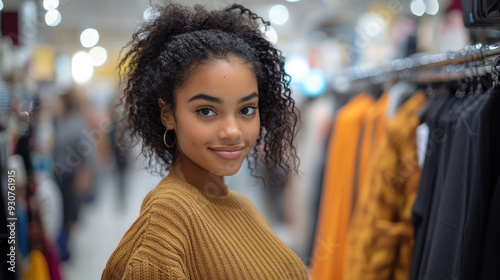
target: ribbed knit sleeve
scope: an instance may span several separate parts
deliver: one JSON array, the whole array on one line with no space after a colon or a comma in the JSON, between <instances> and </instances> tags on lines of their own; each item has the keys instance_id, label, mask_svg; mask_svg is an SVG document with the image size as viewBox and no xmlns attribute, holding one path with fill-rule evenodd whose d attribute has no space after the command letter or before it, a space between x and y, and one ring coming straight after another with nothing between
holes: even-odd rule
<instances>
[{"instance_id":1,"label":"ribbed knit sleeve","mask_svg":"<svg viewBox=\"0 0 500 280\"><path fill-rule=\"evenodd\" d=\"M174 273L170 273L169 270L165 271L165 269L161 269L147 260L132 260L127 266L127 267L122 278L124 280L132 280L136 279L145 280L157 280L161 279L172 280L184 280L189 279L183 275L179 275Z\"/></svg>"},{"instance_id":2,"label":"ribbed knit sleeve","mask_svg":"<svg viewBox=\"0 0 500 280\"><path fill-rule=\"evenodd\" d=\"M155 198L149 199L147 198L143 204L141 214L123 237L113 255L109 260L103 274L102 279L181 279L186 279L185 274L186 267L185 260L185 247L188 243L188 235L189 227L184 219L190 215L186 211L185 207L181 206L178 201L168 196L161 200ZM154 274L144 274L150 267L153 268ZM145 278L142 277L138 278L131 276L143 274Z\"/></svg>"}]
</instances>

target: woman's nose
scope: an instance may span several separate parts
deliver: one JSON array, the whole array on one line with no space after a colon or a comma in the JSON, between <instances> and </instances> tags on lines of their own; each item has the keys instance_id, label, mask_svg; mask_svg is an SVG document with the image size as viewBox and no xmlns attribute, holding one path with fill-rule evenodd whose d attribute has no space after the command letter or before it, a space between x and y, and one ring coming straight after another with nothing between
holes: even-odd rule
<instances>
[{"instance_id":1,"label":"woman's nose","mask_svg":"<svg viewBox=\"0 0 500 280\"><path fill-rule=\"evenodd\" d=\"M221 139L225 139L238 140L241 136L241 130L238 121L233 116L225 118L221 125L223 125L222 126L219 133L219 138Z\"/></svg>"}]
</instances>

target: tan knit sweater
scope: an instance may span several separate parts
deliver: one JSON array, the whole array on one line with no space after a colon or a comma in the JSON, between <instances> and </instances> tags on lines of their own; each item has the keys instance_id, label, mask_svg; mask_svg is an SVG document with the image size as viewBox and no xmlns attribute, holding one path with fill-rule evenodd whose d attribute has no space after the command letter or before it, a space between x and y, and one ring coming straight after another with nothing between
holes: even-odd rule
<instances>
[{"instance_id":1,"label":"tan knit sweater","mask_svg":"<svg viewBox=\"0 0 500 280\"><path fill-rule=\"evenodd\" d=\"M249 200L240 194L230 191L228 195L223 197L211 196L184 182L166 177L146 197L143 202L140 215L124 236L108 261L101 279L131 279L135 280L162 279L208 279L212 280L235 279L270 279L274 280L307 279L305 266L292 250L273 233L265 220Z\"/></svg>"}]
</instances>

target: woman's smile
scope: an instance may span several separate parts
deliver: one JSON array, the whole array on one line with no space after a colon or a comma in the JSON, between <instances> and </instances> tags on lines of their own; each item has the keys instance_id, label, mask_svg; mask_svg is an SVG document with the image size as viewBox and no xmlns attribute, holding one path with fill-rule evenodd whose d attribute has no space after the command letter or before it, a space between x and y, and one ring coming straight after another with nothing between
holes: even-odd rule
<instances>
[{"instance_id":1,"label":"woman's smile","mask_svg":"<svg viewBox=\"0 0 500 280\"><path fill-rule=\"evenodd\" d=\"M234 160L238 158L242 155L244 147L245 146L219 146L221 147L216 147L208 148L212 151L218 156L223 159L226 160Z\"/></svg>"}]
</instances>

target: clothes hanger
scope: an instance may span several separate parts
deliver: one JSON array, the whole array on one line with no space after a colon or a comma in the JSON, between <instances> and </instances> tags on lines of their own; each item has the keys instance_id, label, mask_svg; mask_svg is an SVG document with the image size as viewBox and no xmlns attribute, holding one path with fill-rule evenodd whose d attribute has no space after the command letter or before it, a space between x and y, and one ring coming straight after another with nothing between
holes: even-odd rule
<instances>
[{"instance_id":1,"label":"clothes hanger","mask_svg":"<svg viewBox=\"0 0 500 280\"><path fill-rule=\"evenodd\" d=\"M496 57L493 63L492 67L492 71L491 75L493 82L493 87L496 87L500 85L499 76L499 72L497 67L500 65L500 56L499 56L497 57Z\"/></svg>"}]
</instances>

